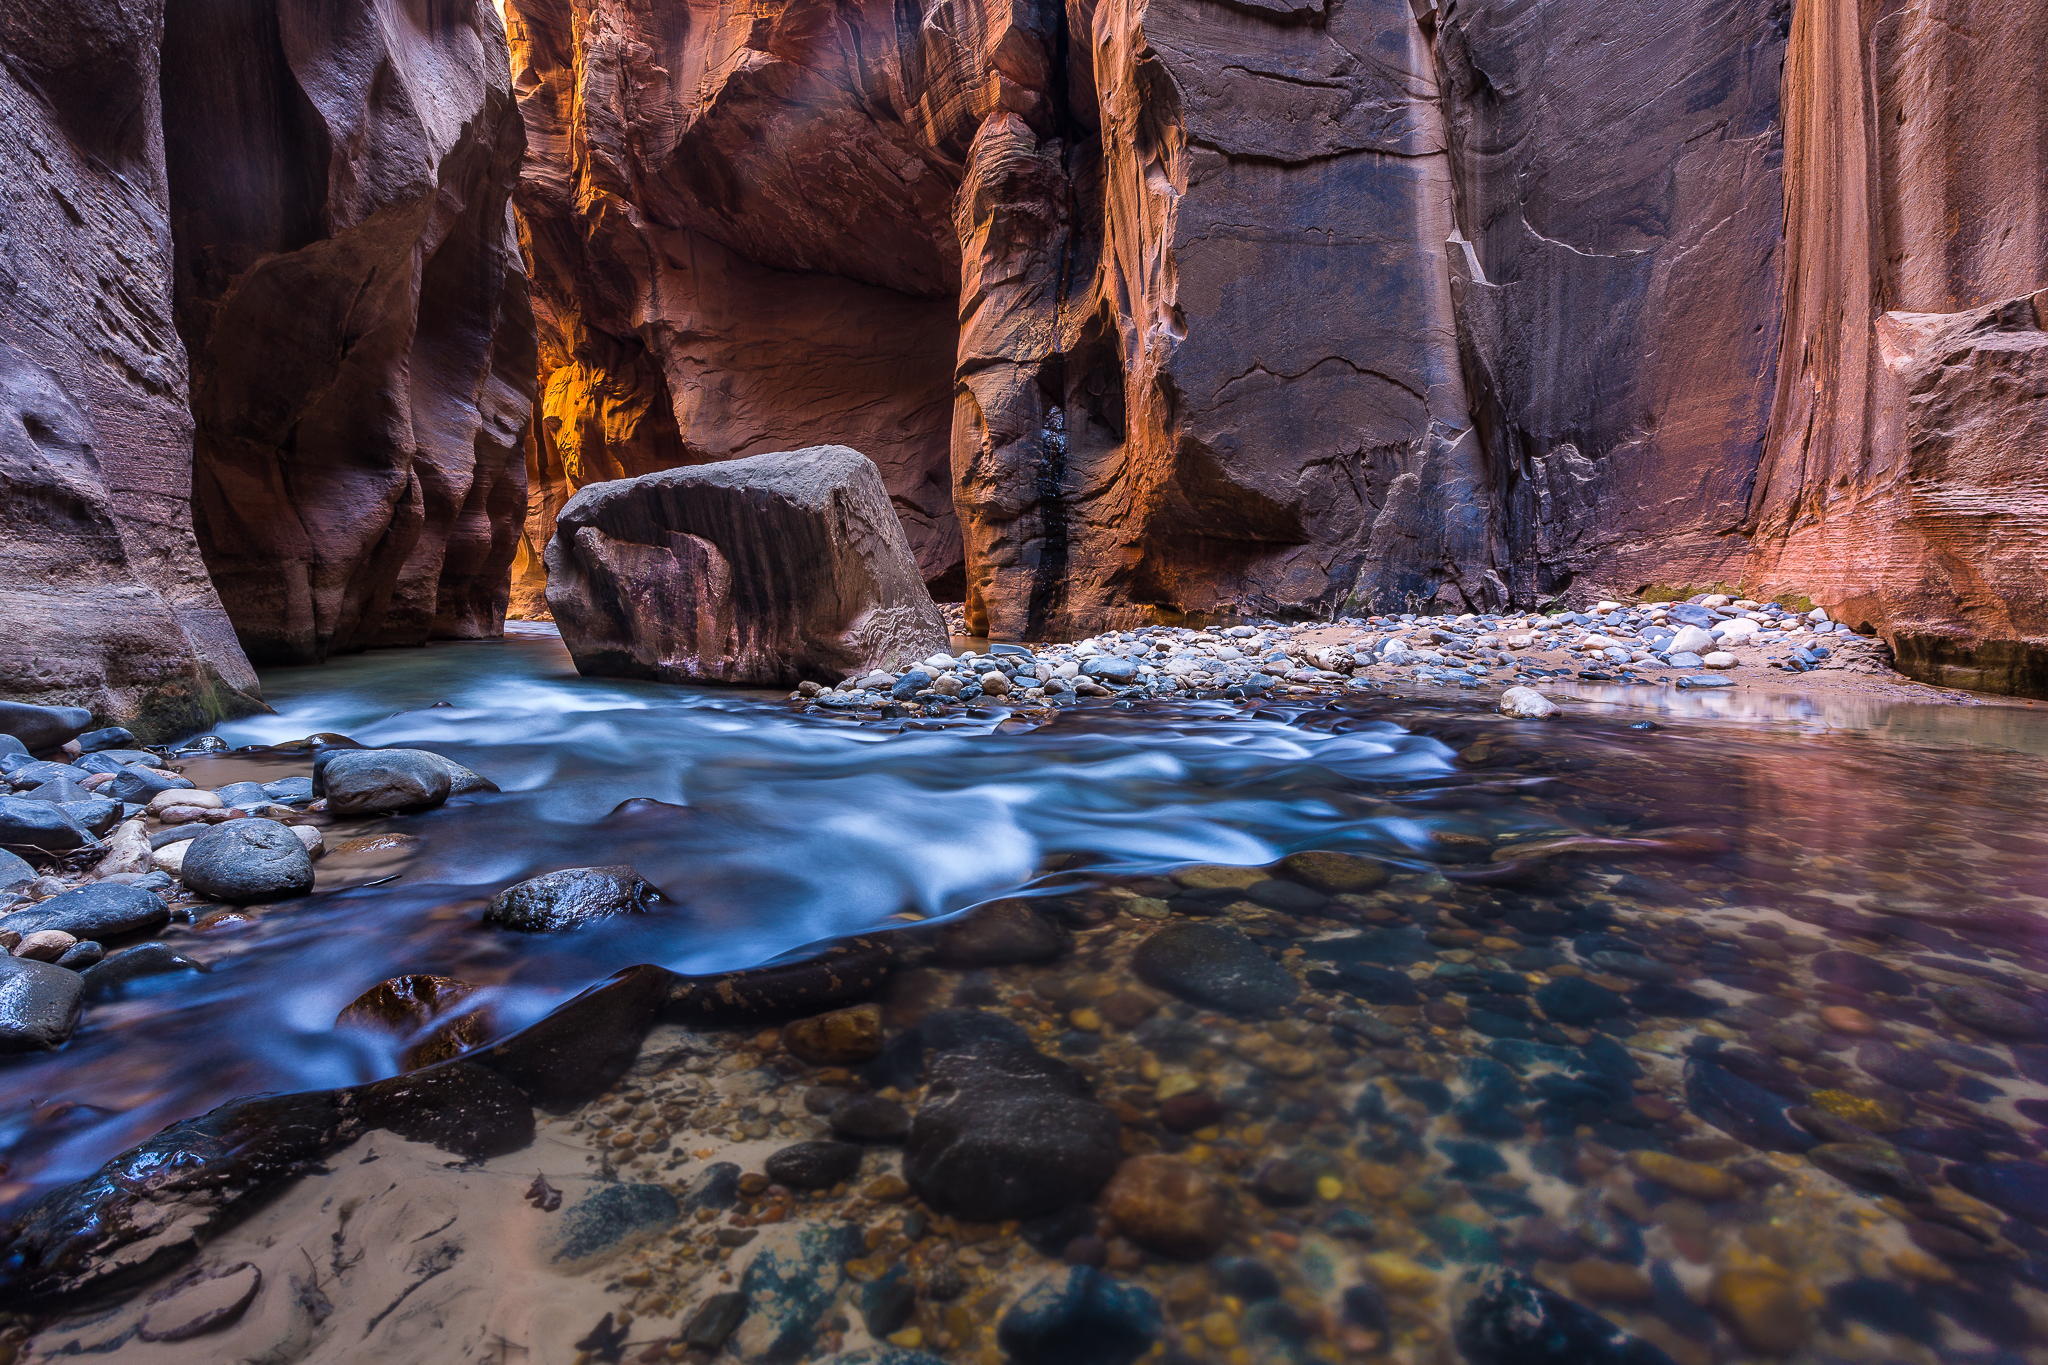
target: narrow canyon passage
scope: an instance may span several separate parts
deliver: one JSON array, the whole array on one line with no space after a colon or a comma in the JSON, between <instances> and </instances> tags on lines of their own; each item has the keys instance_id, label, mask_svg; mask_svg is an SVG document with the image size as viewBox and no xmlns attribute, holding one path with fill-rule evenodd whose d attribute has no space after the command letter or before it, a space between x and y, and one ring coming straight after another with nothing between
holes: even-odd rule
<instances>
[{"instance_id":1,"label":"narrow canyon passage","mask_svg":"<svg viewBox=\"0 0 2048 1365\"><path fill-rule=\"evenodd\" d=\"M2035 0L327 0L323 0L0 0L0 1342L8 1362L743 1362L747 1365L2025 1365L2048 1361L2048 471L2048 11Z\"/></svg>"}]
</instances>

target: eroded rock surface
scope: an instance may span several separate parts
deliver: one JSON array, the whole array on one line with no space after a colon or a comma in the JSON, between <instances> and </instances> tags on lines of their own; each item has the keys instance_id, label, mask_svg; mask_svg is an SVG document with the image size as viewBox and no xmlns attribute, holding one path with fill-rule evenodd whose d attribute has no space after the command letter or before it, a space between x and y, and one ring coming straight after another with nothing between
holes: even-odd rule
<instances>
[{"instance_id":1,"label":"eroded rock surface","mask_svg":"<svg viewBox=\"0 0 2048 1365\"><path fill-rule=\"evenodd\" d=\"M944 647L947 636L873 464L855 450L826 446L663 472L587 487L564 508L548 553L548 598L579 670L589 674L771 685L828 679L906 663Z\"/></svg>"},{"instance_id":2,"label":"eroded rock surface","mask_svg":"<svg viewBox=\"0 0 2048 1365\"><path fill-rule=\"evenodd\" d=\"M2041 102L2005 98L2048 49L2048 19L2017 0L1790 8L1779 0L1669 0L1629 7L1519 0L1288 6L1157 0L1000 8L959 0L922 6L708 5L677 24L616 0L517 0L511 37L532 151L520 194L542 317L543 386L533 451L526 596L555 510L582 483L805 442L844 439L878 460L929 582L964 593L970 627L1017 639L1239 614L1490 607L1714 585L1812 601L1885 635L1923 677L2042 691L2041 305L2044 276Z\"/></svg>"}]
</instances>

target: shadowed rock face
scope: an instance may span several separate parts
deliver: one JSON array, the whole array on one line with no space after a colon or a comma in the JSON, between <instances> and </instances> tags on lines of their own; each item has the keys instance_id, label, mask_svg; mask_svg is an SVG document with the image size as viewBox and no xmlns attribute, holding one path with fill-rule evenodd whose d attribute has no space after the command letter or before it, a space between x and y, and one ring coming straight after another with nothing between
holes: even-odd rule
<instances>
[{"instance_id":1,"label":"shadowed rock face","mask_svg":"<svg viewBox=\"0 0 2048 1365\"><path fill-rule=\"evenodd\" d=\"M0 158L5 287L0 290L0 490L9 515L0 562L0 693L24 700L77 703L163 735L254 705L249 660L313 659L331 650L496 631L525 491L518 447L532 385L531 333L506 205L523 143L495 13L474 0L242 0L166 7L161 0L0 0L0 111L11 132Z\"/></svg>"},{"instance_id":2,"label":"shadowed rock face","mask_svg":"<svg viewBox=\"0 0 2048 1365\"><path fill-rule=\"evenodd\" d=\"M156 90L160 4L89 0L76 5L7 0L0 4L0 222L0 588L0 695L27 702L85 705L101 716L148 716L166 731L253 707L254 678L206 574L188 516L190 424L185 405L186 359L172 321L170 246Z\"/></svg>"},{"instance_id":3,"label":"shadowed rock face","mask_svg":"<svg viewBox=\"0 0 2048 1365\"><path fill-rule=\"evenodd\" d=\"M623 0L513 0L514 77L533 150L519 196L542 319L543 385L533 448L528 576L562 499L582 482L813 441L845 441L878 460L930 583L963 591L974 627L1026 637L1146 620L1376 608L1468 608L1668 585L1800 592L1890 636L1907 665L1951 680L2040 691L2041 441L2032 294L2044 285L2041 103L2001 97L2048 49L2040 10L2012 0L1877 1L1794 9L1787 1L1365 0L1246 4L1207 0L736 6L711 0L668 12Z\"/></svg>"},{"instance_id":4,"label":"shadowed rock face","mask_svg":"<svg viewBox=\"0 0 2048 1365\"><path fill-rule=\"evenodd\" d=\"M596 675L785 686L902 667L945 647L947 635L872 462L846 447L817 447L641 476L587 487L566 504L547 552L548 600L579 670Z\"/></svg>"},{"instance_id":5,"label":"shadowed rock face","mask_svg":"<svg viewBox=\"0 0 2048 1365\"><path fill-rule=\"evenodd\" d=\"M310 662L336 651L497 633L524 495L520 443L534 372L529 315L506 207L523 146L496 16L477 0L365 0L338 6L292 0L173 6L164 31L164 95L180 325L194 358L195 518L209 568L250 656L260 662Z\"/></svg>"}]
</instances>

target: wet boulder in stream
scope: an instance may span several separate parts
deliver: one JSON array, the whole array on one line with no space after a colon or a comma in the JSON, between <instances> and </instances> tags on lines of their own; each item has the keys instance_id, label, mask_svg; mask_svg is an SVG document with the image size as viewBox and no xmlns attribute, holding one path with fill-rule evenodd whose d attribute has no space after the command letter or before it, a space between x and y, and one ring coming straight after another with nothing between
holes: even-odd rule
<instances>
[{"instance_id":1,"label":"wet boulder in stream","mask_svg":"<svg viewBox=\"0 0 2048 1365\"><path fill-rule=\"evenodd\" d=\"M210 827L191 841L179 865L179 878L194 892L232 904L263 904L306 894L314 885L313 863L305 845L291 827L270 820L252 817Z\"/></svg>"},{"instance_id":2,"label":"wet boulder in stream","mask_svg":"<svg viewBox=\"0 0 2048 1365\"><path fill-rule=\"evenodd\" d=\"M453 796L498 789L481 775L434 752L417 749L334 749L321 752L315 759L313 790L326 798L330 813L343 816L365 816L415 812L436 807Z\"/></svg>"},{"instance_id":3,"label":"wet boulder in stream","mask_svg":"<svg viewBox=\"0 0 2048 1365\"><path fill-rule=\"evenodd\" d=\"M867 457L845 446L820 446L671 469L585 487L564 506L546 554L548 602L566 645L584 674L787 687L897 667L944 649L948 636L878 470Z\"/></svg>"},{"instance_id":4,"label":"wet boulder in stream","mask_svg":"<svg viewBox=\"0 0 2048 1365\"><path fill-rule=\"evenodd\" d=\"M913 1118L905 1149L904 1174L921 1198L943 1213L980 1222L1033 1217L1091 1199L1108 1181L1121 1161L1119 1120L1091 1096L1086 1080L1072 1066L1038 1052L1021 1029L1001 1019L969 1012L943 1012L925 1021L912 1045L926 1047L927 1096Z\"/></svg>"},{"instance_id":5,"label":"wet boulder in stream","mask_svg":"<svg viewBox=\"0 0 2048 1365\"><path fill-rule=\"evenodd\" d=\"M25 934L51 929L64 931L78 938L104 942L155 929L167 922L170 912L162 899L152 891L130 884L101 882L84 885L1 919L0 927Z\"/></svg>"},{"instance_id":6,"label":"wet boulder in stream","mask_svg":"<svg viewBox=\"0 0 2048 1365\"><path fill-rule=\"evenodd\" d=\"M0 1054L55 1048L68 1038L77 1021L83 984L80 976L69 969L29 958L0 955Z\"/></svg>"},{"instance_id":7,"label":"wet boulder in stream","mask_svg":"<svg viewBox=\"0 0 2048 1365\"><path fill-rule=\"evenodd\" d=\"M0 734L10 735L19 740L28 751L38 753L57 748L83 733L91 723L91 712L82 707L46 706L0 700Z\"/></svg>"},{"instance_id":8,"label":"wet boulder in stream","mask_svg":"<svg viewBox=\"0 0 2048 1365\"><path fill-rule=\"evenodd\" d=\"M519 882L499 893L484 912L485 923L530 934L563 932L618 915L644 912L658 893L628 865L617 865L560 869Z\"/></svg>"}]
</instances>

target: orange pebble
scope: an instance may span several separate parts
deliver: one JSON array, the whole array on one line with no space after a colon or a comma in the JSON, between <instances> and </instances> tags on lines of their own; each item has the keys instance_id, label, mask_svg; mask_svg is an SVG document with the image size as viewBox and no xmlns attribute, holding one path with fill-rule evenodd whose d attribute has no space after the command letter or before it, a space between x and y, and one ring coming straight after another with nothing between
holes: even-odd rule
<instances>
[{"instance_id":1,"label":"orange pebble","mask_svg":"<svg viewBox=\"0 0 2048 1365\"><path fill-rule=\"evenodd\" d=\"M1825 1026L1834 1031L1859 1036L1875 1033L1877 1029L1877 1022L1866 1013L1853 1007L1837 1005L1823 1008L1820 1012L1820 1019Z\"/></svg>"}]
</instances>

